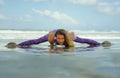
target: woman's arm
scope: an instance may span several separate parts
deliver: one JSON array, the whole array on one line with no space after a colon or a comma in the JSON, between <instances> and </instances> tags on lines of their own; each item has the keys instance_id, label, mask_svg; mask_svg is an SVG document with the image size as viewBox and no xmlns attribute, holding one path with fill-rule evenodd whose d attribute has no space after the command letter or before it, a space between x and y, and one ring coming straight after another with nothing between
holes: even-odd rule
<instances>
[{"instance_id":1,"label":"woman's arm","mask_svg":"<svg viewBox=\"0 0 120 78\"><path fill-rule=\"evenodd\" d=\"M52 32L49 32L48 36L48 40L51 45L55 44L54 43L54 41L55 33L51 31Z\"/></svg>"}]
</instances>

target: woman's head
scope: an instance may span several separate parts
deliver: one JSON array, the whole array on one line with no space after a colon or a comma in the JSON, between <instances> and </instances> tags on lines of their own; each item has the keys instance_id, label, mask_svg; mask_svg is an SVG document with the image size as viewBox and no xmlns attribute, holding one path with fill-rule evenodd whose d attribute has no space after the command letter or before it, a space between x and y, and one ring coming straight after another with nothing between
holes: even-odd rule
<instances>
[{"instance_id":1,"label":"woman's head","mask_svg":"<svg viewBox=\"0 0 120 78\"><path fill-rule=\"evenodd\" d=\"M57 43L57 44L61 45L65 45L65 47L73 47L73 43L69 36L68 35L67 31L66 31L63 29L58 29L55 34L56 39Z\"/></svg>"},{"instance_id":2,"label":"woman's head","mask_svg":"<svg viewBox=\"0 0 120 78\"><path fill-rule=\"evenodd\" d=\"M66 31L62 29L58 29L55 34L56 39L58 44L63 45L65 43L66 35Z\"/></svg>"}]
</instances>

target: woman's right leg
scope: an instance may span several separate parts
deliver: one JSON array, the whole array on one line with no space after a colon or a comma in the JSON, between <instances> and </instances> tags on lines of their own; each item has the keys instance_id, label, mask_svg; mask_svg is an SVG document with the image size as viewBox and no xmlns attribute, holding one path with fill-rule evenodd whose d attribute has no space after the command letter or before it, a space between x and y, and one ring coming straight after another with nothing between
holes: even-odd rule
<instances>
[{"instance_id":1,"label":"woman's right leg","mask_svg":"<svg viewBox=\"0 0 120 78\"><path fill-rule=\"evenodd\" d=\"M37 44L42 43L48 41L48 34L45 35L37 39L34 39L25 41L18 44L19 47L25 47L29 46L33 44Z\"/></svg>"}]
</instances>

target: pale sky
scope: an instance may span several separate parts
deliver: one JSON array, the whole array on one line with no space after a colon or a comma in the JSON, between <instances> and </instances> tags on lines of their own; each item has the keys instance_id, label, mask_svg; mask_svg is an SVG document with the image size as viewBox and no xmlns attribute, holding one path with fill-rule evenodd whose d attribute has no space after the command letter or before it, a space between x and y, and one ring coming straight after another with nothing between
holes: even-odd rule
<instances>
[{"instance_id":1,"label":"pale sky","mask_svg":"<svg viewBox=\"0 0 120 78\"><path fill-rule=\"evenodd\" d=\"M0 29L21 29L30 30L28 29L35 30L50 30L60 28L68 29L73 30L71 29L84 30L115 30L119 31L120 29L120 0L0 0Z\"/></svg>"}]
</instances>

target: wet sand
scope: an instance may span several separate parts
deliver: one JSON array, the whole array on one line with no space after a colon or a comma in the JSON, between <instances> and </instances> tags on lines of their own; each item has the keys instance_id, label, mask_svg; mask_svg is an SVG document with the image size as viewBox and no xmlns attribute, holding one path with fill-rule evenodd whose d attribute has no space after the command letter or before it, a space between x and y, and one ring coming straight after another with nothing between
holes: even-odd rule
<instances>
[{"instance_id":1,"label":"wet sand","mask_svg":"<svg viewBox=\"0 0 120 78\"><path fill-rule=\"evenodd\" d=\"M1 48L0 51L0 78L120 78L120 54L119 50L120 50L119 46L120 40L112 40L114 44L110 47L107 48L103 47L98 47L91 50L84 51L84 49L75 50L75 52L66 52L58 54L59 53L54 53L50 54L50 53L46 51L46 53L41 52L38 50L34 50L39 52L38 53L32 52L28 52L31 50L27 50L16 48L18 49L13 49ZM3 43L8 43L5 41L3 41Z\"/></svg>"}]
</instances>

